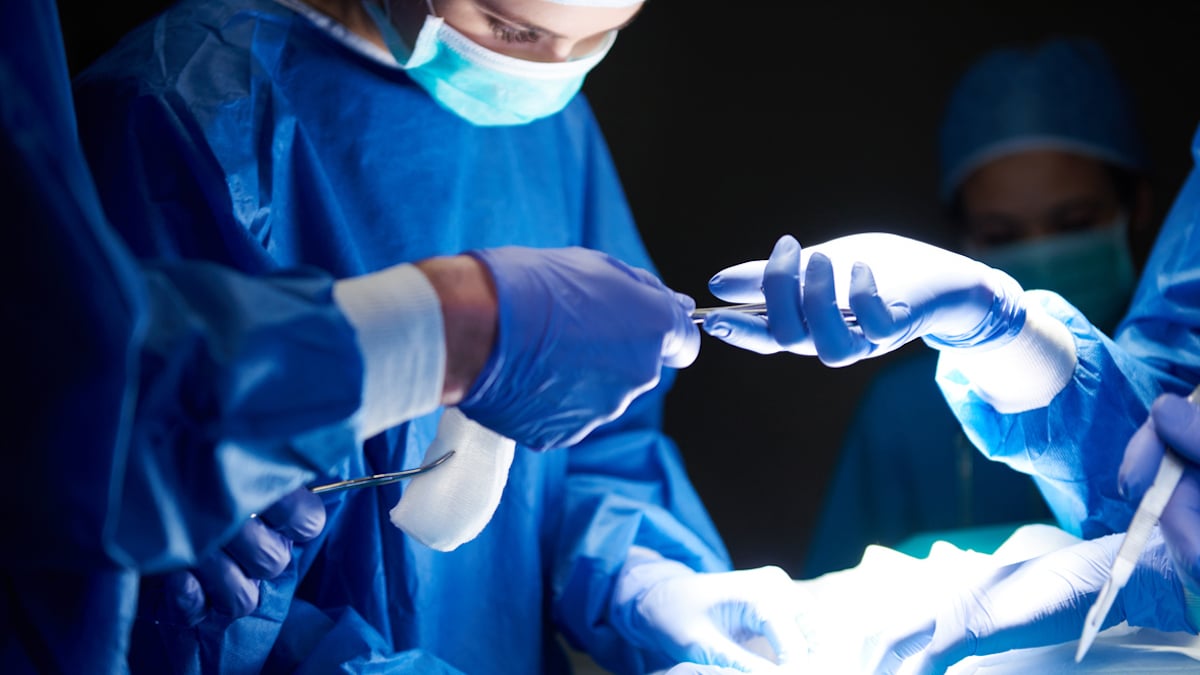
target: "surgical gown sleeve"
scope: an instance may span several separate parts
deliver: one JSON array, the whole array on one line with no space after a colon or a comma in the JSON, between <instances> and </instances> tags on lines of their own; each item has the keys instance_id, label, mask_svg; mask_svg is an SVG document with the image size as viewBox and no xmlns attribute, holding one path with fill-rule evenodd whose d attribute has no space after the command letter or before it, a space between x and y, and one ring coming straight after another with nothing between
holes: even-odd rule
<instances>
[{"instance_id":1,"label":"surgical gown sleeve","mask_svg":"<svg viewBox=\"0 0 1200 675\"><path fill-rule=\"evenodd\" d=\"M1045 359L1040 369L1031 361L1015 369L1028 369L1028 374L1006 383L996 377L1011 345L979 353L942 351L937 382L969 437L984 454L1033 476L1063 528L1086 539L1126 529L1133 507L1117 493L1117 475L1125 444L1146 418L1154 397L1163 392L1187 393L1200 378L1200 234L1196 223L1200 207L1200 175L1193 171L1179 194L1161 231L1127 315L1112 341L1055 293L1030 290L1030 329L1057 324L1066 328L1065 340L1038 356ZM988 393L994 388L1008 392L1045 392L1046 399L1013 406ZM1054 372L1070 351L1073 362L1063 379L1045 375Z\"/></svg>"},{"instance_id":2,"label":"surgical gown sleeve","mask_svg":"<svg viewBox=\"0 0 1200 675\"><path fill-rule=\"evenodd\" d=\"M7 230L17 242L5 248L4 281L11 298L3 305L10 364L5 378L9 484L0 492L10 538L0 575L0 659L7 672L123 672L137 588L137 572L125 566L183 564L244 516L241 512L285 494L287 484L329 462L333 451L311 446L304 437L291 449L283 440L326 423L333 429L356 408L361 387L361 361L352 331L331 300L329 278L310 272L271 282L254 281L210 265L141 266L124 248L105 220L78 146L63 47L54 2L7 2L0 32L0 157ZM287 381L298 389L317 378L323 385L295 400L308 409L289 416L273 400ZM280 358L305 357L304 367L292 372L278 368ZM272 303L247 315L248 301ZM308 331L298 340L288 332L298 327ZM176 454L194 448L196 456Z\"/></svg>"},{"instance_id":3,"label":"surgical gown sleeve","mask_svg":"<svg viewBox=\"0 0 1200 675\"><path fill-rule=\"evenodd\" d=\"M6 18L2 68L6 221L20 243L8 248L5 274L15 302L5 304L12 363L6 382L16 436L9 470L16 479L3 492L6 512L32 515L10 519L10 536L22 543L22 565L84 568L113 563L151 569L187 563L245 517L336 462L347 449L343 423L359 406L363 367L353 331L331 298L332 279L313 270L282 274L265 282L208 263L138 264L108 226L78 145L62 46L52 3L12 3L18 15Z\"/></svg>"}]
</instances>

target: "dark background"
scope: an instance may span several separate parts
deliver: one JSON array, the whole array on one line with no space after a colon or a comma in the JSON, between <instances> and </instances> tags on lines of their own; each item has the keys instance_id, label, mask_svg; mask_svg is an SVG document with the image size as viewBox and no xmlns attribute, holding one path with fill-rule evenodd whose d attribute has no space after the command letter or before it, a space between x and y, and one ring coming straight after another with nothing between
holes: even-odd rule
<instances>
[{"instance_id":1,"label":"dark background","mask_svg":"<svg viewBox=\"0 0 1200 675\"><path fill-rule=\"evenodd\" d=\"M607 59L589 77L585 89L606 132L634 212L665 282L705 305L714 303L705 281L728 264L765 257L780 234L791 233L805 245L853 231L879 229L953 246L936 201L936 135L942 104L965 66L989 47L1059 34L1090 35L1105 46L1135 94L1154 166L1158 216L1162 216L1191 165L1190 139L1200 117L1200 3L990 2L935 3L859 2L735 2L649 0L640 17L621 35ZM668 401L666 426L681 447L691 474L739 568L777 563L796 576L825 486L854 405L870 377L894 354L843 369L828 369L811 357L753 355L706 337L697 363L680 373ZM122 33L170 3L161 0L97 1L70 0L59 3L73 73L111 46Z\"/></svg>"}]
</instances>

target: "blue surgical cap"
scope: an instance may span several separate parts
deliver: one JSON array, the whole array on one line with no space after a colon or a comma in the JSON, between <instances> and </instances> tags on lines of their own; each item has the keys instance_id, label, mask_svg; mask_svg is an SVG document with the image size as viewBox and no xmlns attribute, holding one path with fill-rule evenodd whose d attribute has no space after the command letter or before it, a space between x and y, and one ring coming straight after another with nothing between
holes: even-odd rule
<instances>
[{"instance_id":1,"label":"blue surgical cap","mask_svg":"<svg viewBox=\"0 0 1200 675\"><path fill-rule=\"evenodd\" d=\"M1073 152L1140 172L1147 168L1146 152L1137 126L1131 97L1100 45L1087 38L1055 38L1030 49L1009 47L993 50L974 63L959 82L948 103L940 134L940 196L948 201L971 172L986 163L1007 154L1036 149L1053 149Z\"/></svg>"}]
</instances>

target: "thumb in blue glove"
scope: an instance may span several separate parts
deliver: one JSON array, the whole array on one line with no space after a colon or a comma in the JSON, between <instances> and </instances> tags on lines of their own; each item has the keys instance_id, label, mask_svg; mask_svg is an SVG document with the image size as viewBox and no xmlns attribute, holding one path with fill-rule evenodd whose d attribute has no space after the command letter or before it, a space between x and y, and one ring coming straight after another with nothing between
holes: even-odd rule
<instances>
[{"instance_id":1,"label":"thumb in blue glove","mask_svg":"<svg viewBox=\"0 0 1200 675\"><path fill-rule=\"evenodd\" d=\"M731 344L760 353L789 352L818 356L825 365L842 366L889 352L919 337L937 349L1005 343L1017 334L1025 321L1021 287L1009 276L970 258L918 241L886 233L865 233L842 237L804 249L790 235L779 239L768 261L753 261L722 270L709 281L711 293L728 302L766 302L766 318L725 311L711 312L703 326L708 333Z\"/></svg>"},{"instance_id":2,"label":"thumb in blue glove","mask_svg":"<svg viewBox=\"0 0 1200 675\"><path fill-rule=\"evenodd\" d=\"M617 631L634 645L660 655L668 662L689 662L750 672L773 672L777 667L796 664L807 655L807 646L796 620L799 610L795 582L779 567L769 567L720 573L698 573L678 562L640 553L635 549L619 576L610 609L610 619ZM764 638L774 652L776 663L748 649L744 644L757 637Z\"/></svg>"},{"instance_id":3,"label":"thumb in blue glove","mask_svg":"<svg viewBox=\"0 0 1200 675\"><path fill-rule=\"evenodd\" d=\"M1086 541L1028 560L999 567L976 582L950 590L928 610L914 606L914 617L905 625L897 625L891 633L880 636L869 662L871 673L939 674L968 656L994 654L1014 649L1052 645L1079 639L1086 614L1103 586L1124 536L1119 534ZM1105 629L1126 620L1130 625L1196 633L1189 620L1182 587L1170 563L1161 534L1156 530L1125 588L1121 592L1104 623Z\"/></svg>"},{"instance_id":4,"label":"thumb in blue glove","mask_svg":"<svg viewBox=\"0 0 1200 675\"><path fill-rule=\"evenodd\" d=\"M619 416L638 395L654 387L659 381L663 366L684 368L694 360L699 350L699 333L689 315L696 305L689 297L673 292L650 272L630 266L606 254L582 248L548 249L504 247L470 252L488 268L495 283L499 314L497 335L491 355L471 390L458 406L469 418L530 448L540 450L576 444L598 426Z\"/></svg>"},{"instance_id":5,"label":"thumb in blue glove","mask_svg":"<svg viewBox=\"0 0 1200 675\"><path fill-rule=\"evenodd\" d=\"M187 627L197 625L212 612L231 618L246 616L257 608L259 601L259 581L276 578L290 563L293 544L311 540L324 529L325 511L321 499L303 487L285 496L260 515L248 520L222 548L204 557L194 568L143 577L139 597L139 616L158 622Z\"/></svg>"},{"instance_id":6,"label":"thumb in blue glove","mask_svg":"<svg viewBox=\"0 0 1200 675\"><path fill-rule=\"evenodd\" d=\"M1192 590L1200 589L1200 408L1181 396L1166 393L1156 400L1146 421L1135 433L1127 445L1119 474L1121 494L1137 505L1152 483L1168 445L1184 462L1184 473L1160 518L1160 524L1168 549L1177 569Z\"/></svg>"}]
</instances>

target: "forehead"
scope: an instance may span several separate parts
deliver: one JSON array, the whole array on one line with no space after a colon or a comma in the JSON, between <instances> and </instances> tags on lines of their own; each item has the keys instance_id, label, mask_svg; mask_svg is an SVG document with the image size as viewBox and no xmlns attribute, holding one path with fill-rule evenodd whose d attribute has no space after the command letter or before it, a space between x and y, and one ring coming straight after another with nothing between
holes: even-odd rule
<instances>
[{"instance_id":1,"label":"forehead","mask_svg":"<svg viewBox=\"0 0 1200 675\"><path fill-rule=\"evenodd\" d=\"M989 162L972 173L962 185L963 206L969 211L981 209L1011 209L1049 207L1059 201L1088 197L1106 199L1116 197L1113 183L1106 165L1098 160L1070 152L1051 150L1031 150L1008 155Z\"/></svg>"},{"instance_id":2,"label":"forehead","mask_svg":"<svg viewBox=\"0 0 1200 675\"><path fill-rule=\"evenodd\" d=\"M555 3L547 0L446 0L445 4L472 5L479 10L536 26L568 37L585 36L623 26L639 12L644 3L637 3L624 7L596 7Z\"/></svg>"}]
</instances>

